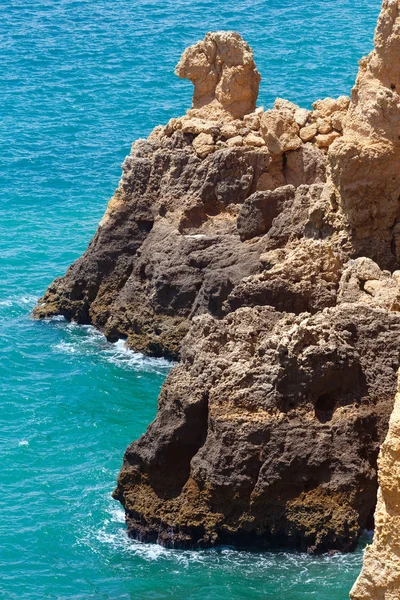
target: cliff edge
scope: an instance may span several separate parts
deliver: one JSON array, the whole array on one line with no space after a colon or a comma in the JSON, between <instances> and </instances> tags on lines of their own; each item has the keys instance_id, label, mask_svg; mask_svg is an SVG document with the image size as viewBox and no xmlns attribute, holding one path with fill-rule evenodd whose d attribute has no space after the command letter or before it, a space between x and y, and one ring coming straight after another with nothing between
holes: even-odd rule
<instances>
[{"instance_id":1,"label":"cliff edge","mask_svg":"<svg viewBox=\"0 0 400 600\"><path fill-rule=\"evenodd\" d=\"M379 466L379 484L378 499L375 517L375 528L373 544L367 547L364 557L363 570L350 594L351 600L398 600L400 592L400 436L400 387L396 396L394 409L390 421L388 434L382 446L378 462Z\"/></svg>"},{"instance_id":2,"label":"cliff edge","mask_svg":"<svg viewBox=\"0 0 400 600\"><path fill-rule=\"evenodd\" d=\"M175 547L206 546L222 543L268 547L289 546L314 552L354 549L361 530L372 526L377 492L377 455L386 434L396 388L396 374L400 364L400 250L400 136L399 1L384 1L376 32L374 52L362 60L352 96L317 100L310 111L278 97L272 109L255 108L260 78L250 48L236 32L213 32L184 52L175 72L195 84L193 102L187 114L155 128L147 140L137 140L124 162L121 181L85 254L51 284L33 312L37 319L61 314L67 319L95 325L112 341L123 337L134 350L181 360L171 371L161 391L157 415L147 432L127 449L114 495L124 505L129 535Z\"/></svg>"}]
</instances>

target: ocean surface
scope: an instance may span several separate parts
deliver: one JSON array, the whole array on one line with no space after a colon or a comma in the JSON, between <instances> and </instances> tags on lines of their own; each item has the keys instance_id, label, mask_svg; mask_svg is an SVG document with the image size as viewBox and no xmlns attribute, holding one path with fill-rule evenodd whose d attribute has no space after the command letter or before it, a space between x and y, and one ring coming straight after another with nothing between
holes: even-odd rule
<instances>
[{"instance_id":1,"label":"ocean surface","mask_svg":"<svg viewBox=\"0 0 400 600\"><path fill-rule=\"evenodd\" d=\"M316 98L349 93L357 71L357 60L372 49L373 32L379 9L379 0L88 0L1 0L0 13L0 394L0 600L124 600L266 600L345 600L362 562L362 547L356 554L314 557L301 554L239 552L229 548L207 551L177 551L127 540L122 509L111 497L125 447L144 431L156 412L157 397L170 365L125 350L121 342L111 345L91 327L80 327L58 319L35 323L28 315L48 284L85 250L120 176L120 166L133 141L190 107L192 85L172 74L183 48L203 37L209 29L237 29L252 46L263 78L258 105L271 106L277 95L309 107Z\"/></svg>"}]
</instances>

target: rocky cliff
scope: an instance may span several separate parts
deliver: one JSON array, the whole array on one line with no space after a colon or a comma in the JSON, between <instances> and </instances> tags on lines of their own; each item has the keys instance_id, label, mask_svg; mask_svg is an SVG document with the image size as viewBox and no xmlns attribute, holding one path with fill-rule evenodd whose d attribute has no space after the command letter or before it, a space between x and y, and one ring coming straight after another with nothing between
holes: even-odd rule
<instances>
[{"instance_id":1,"label":"rocky cliff","mask_svg":"<svg viewBox=\"0 0 400 600\"><path fill-rule=\"evenodd\" d=\"M279 98L271 110L255 108L260 78L250 48L236 32L215 32L185 51L175 73L194 83L193 105L186 115L156 128L147 140L137 140L123 165L123 177L85 254L51 285L33 313L38 319L60 314L81 323L93 323L111 340L125 338L129 347L154 355L180 359L162 387L157 416L144 435L127 449L115 494L125 508L130 535L174 546L206 546L219 543L296 547L318 552L331 549L352 550L362 529L372 525L377 489L376 462L380 445L386 434L396 387L396 373L400 363L399 211L400 183L400 97L398 93L399 2L384 1L376 32L374 52L362 61L352 97L316 101L311 112Z\"/></svg>"},{"instance_id":2,"label":"rocky cliff","mask_svg":"<svg viewBox=\"0 0 400 600\"><path fill-rule=\"evenodd\" d=\"M362 572L351 592L351 600L398 600L400 592L400 437L400 391L397 392L393 413L390 420L389 431L380 452L379 461L379 484L378 499L375 517L375 529L373 545L367 547L364 557L364 564Z\"/></svg>"}]
</instances>

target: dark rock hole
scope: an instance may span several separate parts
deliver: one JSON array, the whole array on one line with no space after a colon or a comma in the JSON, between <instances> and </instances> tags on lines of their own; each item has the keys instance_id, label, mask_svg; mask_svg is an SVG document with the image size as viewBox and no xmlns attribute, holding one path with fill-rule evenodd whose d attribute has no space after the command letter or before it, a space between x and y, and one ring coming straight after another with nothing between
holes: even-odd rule
<instances>
[{"instance_id":1,"label":"dark rock hole","mask_svg":"<svg viewBox=\"0 0 400 600\"><path fill-rule=\"evenodd\" d=\"M317 418L320 422L326 422L332 419L333 413L335 409L336 403L335 397L329 393L325 393L319 397L316 403L315 408L315 414Z\"/></svg>"}]
</instances>

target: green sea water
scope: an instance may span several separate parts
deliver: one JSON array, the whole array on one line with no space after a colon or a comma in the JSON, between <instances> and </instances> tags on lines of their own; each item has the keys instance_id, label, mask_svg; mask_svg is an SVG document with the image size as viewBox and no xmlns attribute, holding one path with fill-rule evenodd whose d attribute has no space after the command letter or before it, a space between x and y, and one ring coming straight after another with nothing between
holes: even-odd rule
<instances>
[{"instance_id":1,"label":"green sea water","mask_svg":"<svg viewBox=\"0 0 400 600\"><path fill-rule=\"evenodd\" d=\"M28 318L37 298L56 275L60 275L84 250L120 177L120 165L133 140L148 134L154 126L182 113L190 105L191 83L178 80L172 73L183 49L212 29L238 29L252 46L263 78L258 104L271 107L275 96L282 96L306 106L319 97L349 93L357 70L357 60L370 50L379 4L378 0L244 0L240 1L206 0L1 0L0 7L0 396L0 600L82 599L179 600L221 599L344 600L360 568L362 554L312 557L303 554L238 552L229 547L208 551L177 551L127 540L121 507L110 498L126 445L144 431L156 413L157 395L171 365L127 351L121 342L111 345L91 327L80 327L58 319L37 323Z\"/></svg>"}]
</instances>

